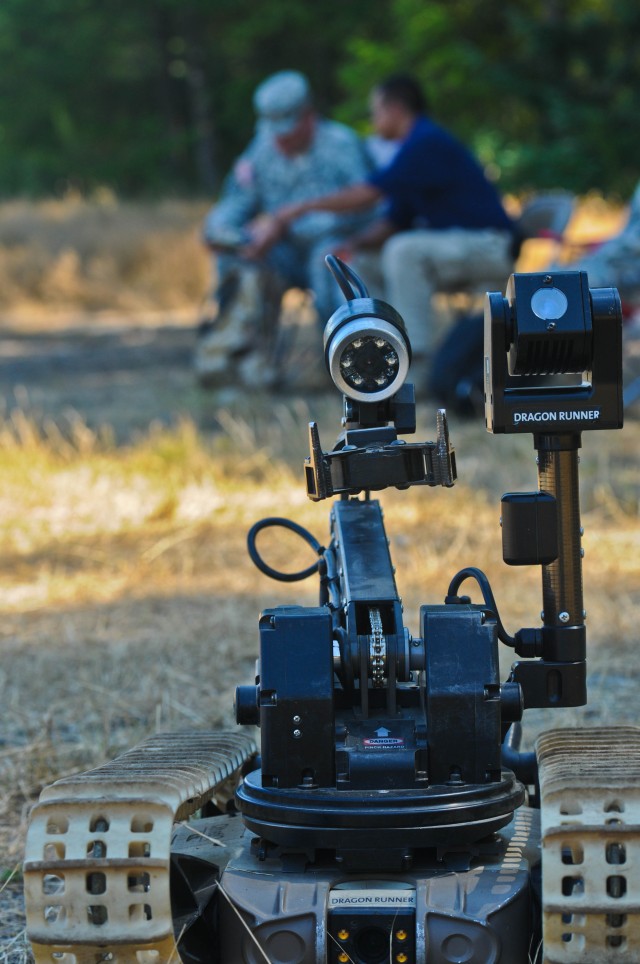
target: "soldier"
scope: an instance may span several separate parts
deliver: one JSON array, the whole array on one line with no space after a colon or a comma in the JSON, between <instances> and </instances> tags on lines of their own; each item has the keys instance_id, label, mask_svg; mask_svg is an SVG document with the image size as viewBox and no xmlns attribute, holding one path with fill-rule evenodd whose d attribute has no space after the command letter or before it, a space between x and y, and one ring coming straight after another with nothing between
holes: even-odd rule
<instances>
[{"instance_id":1,"label":"soldier","mask_svg":"<svg viewBox=\"0 0 640 964\"><path fill-rule=\"evenodd\" d=\"M355 132L342 125L320 118L314 109L307 79L297 71L281 71L266 79L254 93L254 105L258 120L255 136L228 175L221 198L205 218L204 240L214 254L217 311L214 317L200 325L195 362L198 378L204 386L214 386L224 381L269 388L279 376L274 363L274 346L282 295L290 286L311 289L322 325L344 299L324 263L324 254L341 246L345 238L363 224L363 215L311 212L288 227L272 215L283 205L341 189L362 180L369 172L365 151Z\"/></svg>"},{"instance_id":2,"label":"soldier","mask_svg":"<svg viewBox=\"0 0 640 964\"><path fill-rule=\"evenodd\" d=\"M588 271L590 287L606 287L613 286L618 288L623 299L637 300L640 290L640 184L639 182L630 201L628 218L624 227L618 234L603 243L574 263L560 265L565 269L569 268Z\"/></svg>"}]
</instances>

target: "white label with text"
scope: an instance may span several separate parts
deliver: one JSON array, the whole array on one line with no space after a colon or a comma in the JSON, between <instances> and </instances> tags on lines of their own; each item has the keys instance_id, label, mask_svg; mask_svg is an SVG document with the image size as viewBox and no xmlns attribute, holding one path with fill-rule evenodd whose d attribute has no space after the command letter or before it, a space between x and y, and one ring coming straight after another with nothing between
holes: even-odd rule
<instances>
[{"instance_id":1,"label":"white label with text","mask_svg":"<svg viewBox=\"0 0 640 964\"><path fill-rule=\"evenodd\" d=\"M577 422L596 420L600 418L600 409L592 410L545 411L537 412L513 412L513 419L514 424L528 423L553 422Z\"/></svg>"}]
</instances>

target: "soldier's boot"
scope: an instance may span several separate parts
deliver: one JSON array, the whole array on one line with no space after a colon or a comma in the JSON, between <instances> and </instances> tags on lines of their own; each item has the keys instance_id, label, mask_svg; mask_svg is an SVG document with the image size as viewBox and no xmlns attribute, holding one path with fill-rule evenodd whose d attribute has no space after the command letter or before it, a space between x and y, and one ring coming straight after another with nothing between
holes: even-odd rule
<instances>
[{"instance_id":1,"label":"soldier's boot","mask_svg":"<svg viewBox=\"0 0 640 964\"><path fill-rule=\"evenodd\" d=\"M238 365L241 359L254 348L263 324L262 272L259 266L247 264L237 267L224 278L216 294L217 308L210 317L206 317L199 326L194 357L194 367L198 380L203 387L217 387L238 379Z\"/></svg>"},{"instance_id":2,"label":"soldier's boot","mask_svg":"<svg viewBox=\"0 0 640 964\"><path fill-rule=\"evenodd\" d=\"M238 375L240 383L248 389L271 389L279 387L284 382L289 353L290 329L285 329L281 323L282 299L287 286L276 272L270 270L261 272L261 315L251 347L238 360Z\"/></svg>"}]
</instances>

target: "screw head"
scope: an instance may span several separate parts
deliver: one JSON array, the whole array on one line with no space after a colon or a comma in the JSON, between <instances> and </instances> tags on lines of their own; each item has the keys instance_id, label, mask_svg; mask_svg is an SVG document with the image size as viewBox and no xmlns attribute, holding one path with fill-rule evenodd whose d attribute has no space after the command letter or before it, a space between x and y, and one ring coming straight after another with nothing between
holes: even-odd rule
<instances>
[{"instance_id":1,"label":"screw head","mask_svg":"<svg viewBox=\"0 0 640 964\"><path fill-rule=\"evenodd\" d=\"M301 717L297 714L293 716L292 720L294 724L299 724L301 721Z\"/></svg>"},{"instance_id":2,"label":"screw head","mask_svg":"<svg viewBox=\"0 0 640 964\"><path fill-rule=\"evenodd\" d=\"M558 617L560 621L561 622L567 624L570 620L570 615L568 612L564 611L560 613Z\"/></svg>"},{"instance_id":3,"label":"screw head","mask_svg":"<svg viewBox=\"0 0 640 964\"><path fill-rule=\"evenodd\" d=\"M296 739L300 739L302 735L302 731L298 729L294 729L293 732L293 737Z\"/></svg>"}]
</instances>

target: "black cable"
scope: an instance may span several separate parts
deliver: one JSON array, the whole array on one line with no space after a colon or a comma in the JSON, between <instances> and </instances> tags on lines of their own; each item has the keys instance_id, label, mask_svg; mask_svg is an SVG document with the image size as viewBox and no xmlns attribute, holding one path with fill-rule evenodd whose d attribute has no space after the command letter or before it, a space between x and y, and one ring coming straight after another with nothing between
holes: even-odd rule
<instances>
[{"instance_id":1,"label":"black cable","mask_svg":"<svg viewBox=\"0 0 640 964\"><path fill-rule=\"evenodd\" d=\"M347 300L353 300L357 297L362 298L369 298L368 290L362 280L352 268L335 255L330 254L325 257L326 264Z\"/></svg>"},{"instance_id":2,"label":"black cable","mask_svg":"<svg viewBox=\"0 0 640 964\"><path fill-rule=\"evenodd\" d=\"M516 646L516 639L507 633L501 621L494 596L488 578L484 572L476 567L466 567L458 572L451 581L448 591L448 597L456 597L460 586L465 579L474 578L477 582L483 595L484 602L496 619L498 638L505 644L513 648Z\"/></svg>"},{"instance_id":3,"label":"black cable","mask_svg":"<svg viewBox=\"0 0 640 964\"><path fill-rule=\"evenodd\" d=\"M258 569L266 575L278 581L289 582L302 581L317 572L320 560L304 570L292 573L284 573L274 569L266 564L258 552L256 545L256 537L261 530L273 526L280 526L288 529L301 536L314 550L320 557L325 553L325 549L307 529L288 519L279 517L267 517L253 525L249 531L247 537L248 551L251 559Z\"/></svg>"}]
</instances>

